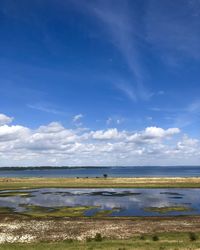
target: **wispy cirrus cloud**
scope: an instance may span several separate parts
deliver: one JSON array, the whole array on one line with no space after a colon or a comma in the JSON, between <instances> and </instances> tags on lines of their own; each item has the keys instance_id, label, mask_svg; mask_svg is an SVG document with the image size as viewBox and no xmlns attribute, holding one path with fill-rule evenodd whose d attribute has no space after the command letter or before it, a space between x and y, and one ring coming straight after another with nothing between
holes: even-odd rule
<instances>
[{"instance_id":1,"label":"wispy cirrus cloud","mask_svg":"<svg viewBox=\"0 0 200 250\"><path fill-rule=\"evenodd\" d=\"M181 128L186 127L192 124L198 123L200 120L200 101L199 99L195 99L183 107L175 107L177 108L171 107L153 107L149 108L149 110L164 115L165 119L169 121L172 124L170 125L181 127Z\"/></svg>"},{"instance_id":2,"label":"wispy cirrus cloud","mask_svg":"<svg viewBox=\"0 0 200 250\"><path fill-rule=\"evenodd\" d=\"M28 104L27 107L43 112L50 113L56 115L66 115L66 113L62 111L59 110L47 105L41 104Z\"/></svg>"},{"instance_id":3,"label":"wispy cirrus cloud","mask_svg":"<svg viewBox=\"0 0 200 250\"><path fill-rule=\"evenodd\" d=\"M130 2L126 0L120 1L108 0L110 1L97 1L87 2L89 1L76 2L76 5L79 10L86 11L94 18L95 18L101 28L107 35L107 41L113 44L113 45L118 51L121 55L122 59L127 66L133 78L128 83L124 82L121 88L121 84L115 81L114 83L117 89L121 89L132 101L143 100L148 100L152 95L146 86L145 82L147 73L142 62L140 58L140 50L138 44L138 37L140 37L138 30L140 29L139 25L138 16L136 18L136 13L134 13L134 9L130 10L129 6ZM132 89L130 95L130 90L128 92L127 89Z\"/></svg>"},{"instance_id":4,"label":"wispy cirrus cloud","mask_svg":"<svg viewBox=\"0 0 200 250\"><path fill-rule=\"evenodd\" d=\"M165 1L149 0L147 2L145 18L146 34L146 40L154 46L154 48L158 49L161 57L166 63L172 66L184 63L185 59L190 58L197 60L200 60L200 31L199 33L200 25L199 19L200 15L200 1L196 0L169 1Z\"/></svg>"}]
</instances>

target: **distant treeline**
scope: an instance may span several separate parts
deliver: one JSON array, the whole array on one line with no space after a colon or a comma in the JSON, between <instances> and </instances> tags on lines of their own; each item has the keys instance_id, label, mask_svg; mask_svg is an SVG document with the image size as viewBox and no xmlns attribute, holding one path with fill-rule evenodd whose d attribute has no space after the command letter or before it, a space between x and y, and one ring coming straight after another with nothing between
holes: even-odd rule
<instances>
[{"instance_id":1,"label":"distant treeline","mask_svg":"<svg viewBox=\"0 0 200 250\"><path fill-rule=\"evenodd\" d=\"M5 171L21 170L41 170L58 169L77 169L94 168L107 168L104 166L105 167L95 166L63 166L57 167L59 166L33 166L25 167L17 166L19 167L15 166L17 167L0 167L0 171L4 171L7 170Z\"/></svg>"}]
</instances>

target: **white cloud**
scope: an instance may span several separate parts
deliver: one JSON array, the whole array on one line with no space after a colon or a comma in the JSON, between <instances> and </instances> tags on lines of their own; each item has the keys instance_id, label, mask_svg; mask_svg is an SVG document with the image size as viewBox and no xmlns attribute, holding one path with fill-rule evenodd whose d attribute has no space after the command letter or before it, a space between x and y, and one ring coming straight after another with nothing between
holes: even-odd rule
<instances>
[{"instance_id":1,"label":"white cloud","mask_svg":"<svg viewBox=\"0 0 200 250\"><path fill-rule=\"evenodd\" d=\"M115 127L114 129L109 129L105 131L101 130L93 132L92 130L91 135L93 139L102 140L116 139L119 135L118 131Z\"/></svg>"},{"instance_id":2,"label":"white cloud","mask_svg":"<svg viewBox=\"0 0 200 250\"><path fill-rule=\"evenodd\" d=\"M186 135L184 135L182 139L182 140L177 142L177 148L175 148L179 151L181 151L185 153L189 154L197 152L199 146L198 143L199 145L199 140L192 138L190 138Z\"/></svg>"},{"instance_id":3,"label":"white cloud","mask_svg":"<svg viewBox=\"0 0 200 250\"><path fill-rule=\"evenodd\" d=\"M108 125L115 124L119 125L124 122L125 119L117 116L111 116L113 117L108 117L107 121L106 119L106 124Z\"/></svg>"},{"instance_id":4,"label":"white cloud","mask_svg":"<svg viewBox=\"0 0 200 250\"><path fill-rule=\"evenodd\" d=\"M2 125L4 126L0 126L0 142L4 142L11 141L18 139L21 139L29 133L29 129L25 127L17 125L10 126L8 125Z\"/></svg>"},{"instance_id":5,"label":"white cloud","mask_svg":"<svg viewBox=\"0 0 200 250\"><path fill-rule=\"evenodd\" d=\"M73 120L74 123L79 122L81 118L82 120L83 116L82 114L78 114L74 116L72 120Z\"/></svg>"},{"instance_id":6,"label":"white cloud","mask_svg":"<svg viewBox=\"0 0 200 250\"><path fill-rule=\"evenodd\" d=\"M144 137L146 136L148 138L161 138L171 136L175 134L180 133L180 129L178 128L170 128L166 130L163 129L158 127L150 127L146 128L144 133Z\"/></svg>"},{"instance_id":7,"label":"white cloud","mask_svg":"<svg viewBox=\"0 0 200 250\"><path fill-rule=\"evenodd\" d=\"M43 165L47 164L58 165L147 165L188 164L198 164L200 157L200 147L198 138L191 138L187 135L182 135L178 128L171 128L165 129L158 127L148 127L141 131L132 131L120 130L113 128L102 130L84 130L67 128L57 122L53 122L39 127L33 130L33 129L19 125L4 125L0 126L0 165ZM174 137L178 132L181 136Z\"/></svg>"},{"instance_id":8,"label":"white cloud","mask_svg":"<svg viewBox=\"0 0 200 250\"><path fill-rule=\"evenodd\" d=\"M51 123L46 126L41 126L38 128L38 132L45 133L55 133L60 132L64 130L64 128L60 123L56 122L53 122Z\"/></svg>"},{"instance_id":9,"label":"white cloud","mask_svg":"<svg viewBox=\"0 0 200 250\"><path fill-rule=\"evenodd\" d=\"M0 114L0 125L3 125L11 123L13 120L13 118L8 116L4 114Z\"/></svg>"}]
</instances>

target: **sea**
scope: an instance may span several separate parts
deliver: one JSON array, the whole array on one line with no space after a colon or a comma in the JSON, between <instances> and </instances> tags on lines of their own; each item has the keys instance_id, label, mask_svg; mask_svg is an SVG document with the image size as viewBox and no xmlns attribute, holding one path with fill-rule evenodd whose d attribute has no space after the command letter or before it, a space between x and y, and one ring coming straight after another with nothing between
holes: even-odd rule
<instances>
[{"instance_id":1,"label":"sea","mask_svg":"<svg viewBox=\"0 0 200 250\"><path fill-rule=\"evenodd\" d=\"M59 177L63 177L67 178L74 177L80 178L82 177L87 178L92 177L99 178L104 176L111 177L200 177L200 166L131 166L116 166L114 167L0 167L0 177Z\"/></svg>"}]
</instances>

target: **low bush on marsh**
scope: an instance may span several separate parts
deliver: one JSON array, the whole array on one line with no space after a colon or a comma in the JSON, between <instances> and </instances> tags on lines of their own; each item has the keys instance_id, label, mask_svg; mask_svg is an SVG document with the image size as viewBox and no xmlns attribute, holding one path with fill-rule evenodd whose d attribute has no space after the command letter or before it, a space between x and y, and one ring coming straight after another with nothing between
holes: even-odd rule
<instances>
[{"instance_id":1,"label":"low bush on marsh","mask_svg":"<svg viewBox=\"0 0 200 250\"><path fill-rule=\"evenodd\" d=\"M199 238L198 237L195 233L191 232L190 231L189 236L189 237L191 241L195 241Z\"/></svg>"},{"instance_id":2,"label":"low bush on marsh","mask_svg":"<svg viewBox=\"0 0 200 250\"><path fill-rule=\"evenodd\" d=\"M102 235L100 233L96 233L95 238L94 236L94 240L99 242L103 240Z\"/></svg>"},{"instance_id":3,"label":"low bush on marsh","mask_svg":"<svg viewBox=\"0 0 200 250\"><path fill-rule=\"evenodd\" d=\"M160 238L156 235L153 235L152 238L153 241L158 241L159 239Z\"/></svg>"}]
</instances>

